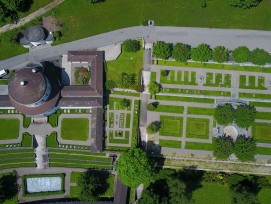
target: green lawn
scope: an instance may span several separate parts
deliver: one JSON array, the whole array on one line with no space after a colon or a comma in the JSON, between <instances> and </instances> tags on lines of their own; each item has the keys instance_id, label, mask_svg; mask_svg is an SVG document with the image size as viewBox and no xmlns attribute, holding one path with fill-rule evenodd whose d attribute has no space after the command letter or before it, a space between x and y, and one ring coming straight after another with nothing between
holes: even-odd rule
<instances>
[{"instance_id":1,"label":"green lawn","mask_svg":"<svg viewBox=\"0 0 271 204\"><path fill-rule=\"evenodd\" d=\"M231 198L229 194L229 190L228 186L219 184L217 183L201 183L202 187L198 189L193 192L192 197L193 203L198 204L218 204L216 203L225 204L230 204L231 202Z\"/></svg>"},{"instance_id":2,"label":"green lawn","mask_svg":"<svg viewBox=\"0 0 271 204\"><path fill-rule=\"evenodd\" d=\"M262 142L266 143L264 142L270 143L271 141L271 124L263 123L254 123L252 127L252 135L257 142Z\"/></svg>"},{"instance_id":3,"label":"green lawn","mask_svg":"<svg viewBox=\"0 0 271 204\"><path fill-rule=\"evenodd\" d=\"M119 98L109 97L109 109L111 110L115 110L113 109L118 110L125 110L126 108L121 106L120 106L119 102L123 99L121 98ZM126 110L131 110L131 105L127 108L128 109ZM130 104L132 104L132 102L129 98L130 102ZM115 103L115 108L114 106Z\"/></svg>"},{"instance_id":4,"label":"green lawn","mask_svg":"<svg viewBox=\"0 0 271 204\"><path fill-rule=\"evenodd\" d=\"M175 101L187 102L204 103L209 103L213 104L214 103L214 99L204 98L188 97L171 96L163 95L156 95L156 100L160 100Z\"/></svg>"},{"instance_id":5,"label":"green lawn","mask_svg":"<svg viewBox=\"0 0 271 204\"><path fill-rule=\"evenodd\" d=\"M129 131L116 131L112 132L114 131L111 132L110 130L109 135L109 139L110 143L123 144L128 144L129 142ZM119 134L119 137L125 136L124 137L124 139L120 138L115 138L114 139L114 135L115 133L115 137L117 137Z\"/></svg>"},{"instance_id":6,"label":"green lawn","mask_svg":"<svg viewBox=\"0 0 271 204\"><path fill-rule=\"evenodd\" d=\"M28 133L23 133L23 137L21 145L23 147L32 147L33 136L32 136Z\"/></svg>"},{"instance_id":7,"label":"green lawn","mask_svg":"<svg viewBox=\"0 0 271 204\"><path fill-rule=\"evenodd\" d=\"M130 128L131 114L129 113L126 114L126 120L125 118L126 122L125 128Z\"/></svg>"},{"instance_id":8,"label":"green lawn","mask_svg":"<svg viewBox=\"0 0 271 204\"><path fill-rule=\"evenodd\" d=\"M156 107L155 112L161 112L174 113L178 113L182 114L184 109L184 107L183 106L179 106L167 105L158 104L157 109Z\"/></svg>"},{"instance_id":9,"label":"green lawn","mask_svg":"<svg viewBox=\"0 0 271 204\"><path fill-rule=\"evenodd\" d=\"M172 148L176 148L180 149L181 147L181 141L167 140L165 140L159 139L159 145L162 147Z\"/></svg>"},{"instance_id":10,"label":"green lawn","mask_svg":"<svg viewBox=\"0 0 271 204\"><path fill-rule=\"evenodd\" d=\"M271 112L257 112L256 115L256 119L258 119L271 120Z\"/></svg>"},{"instance_id":11,"label":"green lawn","mask_svg":"<svg viewBox=\"0 0 271 204\"><path fill-rule=\"evenodd\" d=\"M161 74L163 70L160 70L160 83L171 84L191 85L197 85L196 80L196 72L192 71L191 72L185 71L180 71L170 70L168 76L162 76L162 74ZM181 79L182 75L184 75L184 76L183 80ZM189 81L189 77L190 75L190 79Z\"/></svg>"},{"instance_id":12,"label":"green lawn","mask_svg":"<svg viewBox=\"0 0 271 204\"><path fill-rule=\"evenodd\" d=\"M65 140L75 140L86 141L89 137L89 120L86 118L63 118L61 122L61 138Z\"/></svg>"},{"instance_id":13,"label":"green lawn","mask_svg":"<svg viewBox=\"0 0 271 204\"><path fill-rule=\"evenodd\" d=\"M129 96L140 97L140 93L131 92L117 91L111 91L112 94L121 95L125 96Z\"/></svg>"},{"instance_id":14,"label":"green lawn","mask_svg":"<svg viewBox=\"0 0 271 204\"><path fill-rule=\"evenodd\" d=\"M188 107L187 112L188 114L201 115L212 115L210 116L214 115L214 113L215 109L211 108L207 108L193 107Z\"/></svg>"},{"instance_id":15,"label":"green lawn","mask_svg":"<svg viewBox=\"0 0 271 204\"><path fill-rule=\"evenodd\" d=\"M222 74L220 73L215 73L217 74L211 73L206 73L206 84L205 82L204 86L208 86L223 87L231 87L231 75L229 74L225 74L224 77L224 83L222 83Z\"/></svg>"},{"instance_id":16,"label":"green lawn","mask_svg":"<svg viewBox=\"0 0 271 204\"><path fill-rule=\"evenodd\" d=\"M186 142L185 147L185 149L200 150L213 151L213 144L207 143L190 142Z\"/></svg>"},{"instance_id":17,"label":"green lawn","mask_svg":"<svg viewBox=\"0 0 271 204\"><path fill-rule=\"evenodd\" d=\"M150 81L156 81L156 72L151 72L151 77Z\"/></svg>"},{"instance_id":18,"label":"green lawn","mask_svg":"<svg viewBox=\"0 0 271 204\"><path fill-rule=\"evenodd\" d=\"M57 127L58 125L58 117L60 116L61 112L60 108L58 111L48 117L48 121L51 125L53 127Z\"/></svg>"},{"instance_id":19,"label":"green lawn","mask_svg":"<svg viewBox=\"0 0 271 204\"><path fill-rule=\"evenodd\" d=\"M271 95L269 94L260 94L246 93L239 93L239 98L250 98L265 99L271 99Z\"/></svg>"},{"instance_id":20,"label":"green lawn","mask_svg":"<svg viewBox=\"0 0 271 204\"><path fill-rule=\"evenodd\" d=\"M182 135L183 118L182 117L166 116L161 115L160 117L161 127L159 132L160 136L168 136L181 137Z\"/></svg>"},{"instance_id":21,"label":"green lawn","mask_svg":"<svg viewBox=\"0 0 271 204\"><path fill-rule=\"evenodd\" d=\"M256 148L256 152L257 154L266 155L271 155L271 148L257 147Z\"/></svg>"},{"instance_id":22,"label":"green lawn","mask_svg":"<svg viewBox=\"0 0 271 204\"><path fill-rule=\"evenodd\" d=\"M19 136L20 122L19 120L14 118L12 119L10 119L0 118L0 140L2 140L17 139Z\"/></svg>"},{"instance_id":23,"label":"green lawn","mask_svg":"<svg viewBox=\"0 0 271 204\"><path fill-rule=\"evenodd\" d=\"M187 118L186 127L186 137L189 138L207 139L209 138L209 121L208 119L198 118Z\"/></svg>"},{"instance_id":24,"label":"green lawn","mask_svg":"<svg viewBox=\"0 0 271 204\"><path fill-rule=\"evenodd\" d=\"M258 107L271 107L271 103L263 102L257 102L251 101L250 100L249 105L252 105Z\"/></svg>"},{"instance_id":25,"label":"green lawn","mask_svg":"<svg viewBox=\"0 0 271 204\"><path fill-rule=\"evenodd\" d=\"M47 136L46 141L46 145L47 147L51 147L58 148L59 142L58 144L57 136L57 132L52 132L51 134Z\"/></svg>"},{"instance_id":26,"label":"green lawn","mask_svg":"<svg viewBox=\"0 0 271 204\"><path fill-rule=\"evenodd\" d=\"M215 91L204 90L200 90L194 89L195 90L190 89L186 89L170 88L163 88L161 92L168 93L185 94L192 95L213 96L223 96L227 97L231 96L231 92Z\"/></svg>"},{"instance_id":27,"label":"green lawn","mask_svg":"<svg viewBox=\"0 0 271 204\"><path fill-rule=\"evenodd\" d=\"M266 90L266 87L264 85L265 78L263 77L258 77L258 86L256 86L256 76L249 76L248 79L248 83L245 82L247 82L246 75L240 75L239 78L239 88L248 89L253 89Z\"/></svg>"}]
</instances>

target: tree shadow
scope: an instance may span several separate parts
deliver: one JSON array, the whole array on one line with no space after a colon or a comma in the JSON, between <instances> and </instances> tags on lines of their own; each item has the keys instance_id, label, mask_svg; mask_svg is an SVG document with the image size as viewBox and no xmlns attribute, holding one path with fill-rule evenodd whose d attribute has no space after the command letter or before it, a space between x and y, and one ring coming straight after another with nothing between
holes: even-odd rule
<instances>
[{"instance_id":1,"label":"tree shadow","mask_svg":"<svg viewBox=\"0 0 271 204\"><path fill-rule=\"evenodd\" d=\"M33 0L27 0L26 2L25 0L23 6L20 7L20 11L22 12L26 12L29 11L33 3Z\"/></svg>"},{"instance_id":2,"label":"tree shadow","mask_svg":"<svg viewBox=\"0 0 271 204\"><path fill-rule=\"evenodd\" d=\"M4 196L3 196L5 200L9 200L11 199L18 194L19 188L18 184L17 183L17 177L16 172L14 172L11 174L5 175L0 179L3 186L3 192Z\"/></svg>"},{"instance_id":3,"label":"tree shadow","mask_svg":"<svg viewBox=\"0 0 271 204\"><path fill-rule=\"evenodd\" d=\"M97 194L102 195L108 190L110 186L109 185L107 181L108 181L110 173L107 171L100 171L91 169L87 169L89 170L85 173L89 176L94 176L98 178L99 178L99 180L100 184L101 184L97 190Z\"/></svg>"}]
</instances>

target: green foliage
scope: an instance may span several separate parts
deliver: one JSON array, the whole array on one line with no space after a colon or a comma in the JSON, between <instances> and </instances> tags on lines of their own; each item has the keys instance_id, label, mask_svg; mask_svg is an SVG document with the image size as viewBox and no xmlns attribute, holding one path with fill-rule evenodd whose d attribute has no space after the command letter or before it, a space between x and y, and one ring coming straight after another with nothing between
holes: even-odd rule
<instances>
[{"instance_id":1,"label":"green foliage","mask_svg":"<svg viewBox=\"0 0 271 204\"><path fill-rule=\"evenodd\" d=\"M153 50L153 56L157 58L163 59L167 59L171 56L171 52L170 45L169 43L166 43L162 41L158 41L154 43Z\"/></svg>"},{"instance_id":2,"label":"green foliage","mask_svg":"<svg viewBox=\"0 0 271 204\"><path fill-rule=\"evenodd\" d=\"M220 63L225 62L229 61L228 60L230 51L223 46L218 46L214 48L212 52L212 56L213 60Z\"/></svg>"},{"instance_id":3,"label":"green foliage","mask_svg":"<svg viewBox=\"0 0 271 204\"><path fill-rule=\"evenodd\" d=\"M123 98L119 103L119 104L123 109L128 108L131 104L130 100L125 98Z\"/></svg>"},{"instance_id":4,"label":"green foliage","mask_svg":"<svg viewBox=\"0 0 271 204\"><path fill-rule=\"evenodd\" d=\"M245 9L246 9L257 6L260 2L262 0L229 0L230 5L232 6L239 7Z\"/></svg>"},{"instance_id":5,"label":"green foliage","mask_svg":"<svg viewBox=\"0 0 271 204\"><path fill-rule=\"evenodd\" d=\"M201 45L200 43L197 47L193 48L192 47L191 54L191 58L195 61L205 62L209 60L212 56L212 50L209 45L202 43Z\"/></svg>"},{"instance_id":6,"label":"green foliage","mask_svg":"<svg viewBox=\"0 0 271 204\"><path fill-rule=\"evenodd\" d=\"M162 70L161 73L162 76L168 76L169 71L167 70Z\"/></svg>"},{"instance_id":7,"label":"green foliage","mask_svg":"<svg viewBox=\"0 0 271 204\"><path fill-rule=\"evenodd\" d=\"M129 74L122 72L120 75L118 83L119 87L124 88L133 88L136 84L136 75L135 73Z\"/></svg>"},{"instance_id":8,"label":"green foliage","mask_svg":"<svg viewBox=\"0 0 271 204\"><path fill-rule=\"evenodd\" d=\"M74 72L75 82L76 85L87 85L89 82L91 75L90 77L90 73L88 69L84 67L76 67Z\"/></svg>"},{"instance_id":9,"label":"green foliage","mask_svg":"<svg viewBox=\"0 0 271 204\"><path fill-rule=\"evenodd\" d=\"M227 125L233 122L235 117L235 111L231 104L226 104L224 105L220 105L216 107L214 116L217 122L222 125Z\"/></svg>"},{"instance_id":10,"label":"green foliage","mask_svg":"<svg viewBox=\"0 0 271 204\"><path fill-rule=\"evenodd\" d=\"M136 84L138 85L135 85L134 90L140 93L144 91L144 86L140 84Z\"/></svg>"},{"instance_id":11,"label":"green foliage","mask_svg":"<svg viewBox=\"0 0 271 204\"><path fill-rule=\"evenodd\" d=\"M107 90L111 90L115 88L116 86L116 85L115 81L111 80L107 80L105 83L105 86Z\"/></svg>"},{"instance_id":12,"label":"green foliage","mask_svg":"<svg viewBox=\"0 0 271 204\"><path fill-rule=\"evenodd\" d=\"M242 128L247 128L253 124L255 120L257 111L256 112L256 108L253 106L245 105L241 105L237 107L235 117L235 121L238 126Z\"/></svg>"},{"instance_id":13,"label":"green foliage","mask_svg":"<svg viewBox=\"0 0 271 204\"><path fill-rule=\"evenodd\" d=\"M239 160L244 161L249 161L254 160L254 156L256 152L256 144L253 138L247 137L243 135L239 135L236 140L235 143L234 150L235 154Z\"/></svg>"},{"instance_id":14,"label":"green foliage","mask_svg":"<svg viewBox=\"0 0 271 204\"><path fill-rule=\"evenodd\" d=\"M17 180L16 171L11 172L13 173L7 173L3 175L0 179L0 201L1 203L5 203L5 201L7 201L11 199L15 196L17 195L19 187L17 183Z\"/></svg>"},{"instance_id":15,"label":"green foliage","mask_svg":"<svg viewBox=\"0 0 271 204\"><path fill-rule=\"evenodd\" d=\"M157 107L154 103L149 103L147 107L148 110L150 111L154 111Z\"/></svg>"},{"instance_id":16,"label":"green foliage","mask_svg":"<svg viewBox=\"0 0 271 204\"><path fill-rule=\"evenodd\" d=\"M180 43L176 43L173 47L172 56L176 61L185 62L189 59L190 59L191 51L191 46L186 44Z\"/></svg>"},{"instance_id":17,"label":"green foliage","mask_svg":"<svg viewBox=\"0 0 271 204\"><path fill-rule=\"evenodd\" d=\"M219 159L228 159L231 154L232 154L234 149L233 144L233 142L231 138L232 137L220 136L215 139L214 148L214 156L218 158Z\"/></svg>"},{"instance_id":18,"label":"green foliage","mask_svg":"<svg viewBox=\"0 0 271 204\"><path fill-rule=\"evenodd\" d=\"M11 22L19 19L18 12L18 11L22 10L25 4L25 0L1 0L0 3L0 13L1 21L11 23Z\"/></svg>"},{"instance_id":19,"label":"green foliage","mask_svg":"<svg viewBox=\"0 0 271 204\"><path fill-rule=\"evenodd\" d=\"M149 91L151 95L154 95L160 92L161 88L159 84L155 81L153 81L149 83L148 86Z\"/></svg>"},{"instance_id":20,"label":"green foliage","mask_svg":"<svg viewBox=\"0 0 271 204\"><path fill-rule=\"evenodd\" d=\"M236 48L232 51L232 56L235 62L239 63L248 62L250 58L250 50L245 46L240 46Z\"/></svg>"},{"instance_id":21,"label":"green foliage","mask_svg":"<svg viewBox=\"0 0 271 204\"><path fill-rule=\"evenodd\" d=\"M207 0L198 0L200 4L201 8L205 8L207 5Z\"/></svg>"},{"instance_id":22,"label":"green foliage","mask_svg":"<svg viewBox=\"0 0 271 204\"><path fill-rule=\"evenodd\" d=\"M54 31L54 34L53 32L55 39L55 40L60 41L62 37L62 32L60 31Z\"/></svg>"},{"instance_id":23,"label":"green foliage","mask_svg":"<svg viewBox=\"0 0 271 204\"><path fill-rule=\"evenodd\" d=\"M251 52L251 54L250 59L253 64L260 65L266 65L264 64L269 63L271 62L271 58L270 54L266 51L262 49L257 48L255 49Z\"/></svg>"},{"instance_id":24,"label":"green foliage","mask_svg":"<svg viewBox=\"0 0 271 204\"><path fill-rule=\"evenodd\" d=\"M122 45L123 50L126 52L136 52L140 50L140 42L136 40L129 39L125 41L124 41Z\"/></svg>"},{"instance_id":25,"label":"green foliage","mask_svg":"<svg viewBox=\"0 0 271 204\"><path fill-rule=\"evenodd\" d=\"M156 166L147 156L146 152L138 148L132 148L120 155L117 166L118 175L122 182L126 185L130 187L134 188L138 187L141 183L148 184L151 180L154 175L155 171L155 166Z\"/></svg>"},{"instance_id":26,"label":"green foliage","mask_svg":"<svg viewBox=\"0 0 271 204\"><path fill-rule=\"evenodd\" d=\"M160 122L156 121L155 121L151 123L147 126L147 133L150 134L154 134L158 132L161 126Z\"/></svg>"},{"instance_id":27,"label":"green foliage","mask_svg":"<svg viewBox=\"0 0 271 204\"><path fill-rule=\"evenodd\" d=\"M90 0L92 4L100 3L106 1L104 0Z\"/></svg>"}]
</instances>

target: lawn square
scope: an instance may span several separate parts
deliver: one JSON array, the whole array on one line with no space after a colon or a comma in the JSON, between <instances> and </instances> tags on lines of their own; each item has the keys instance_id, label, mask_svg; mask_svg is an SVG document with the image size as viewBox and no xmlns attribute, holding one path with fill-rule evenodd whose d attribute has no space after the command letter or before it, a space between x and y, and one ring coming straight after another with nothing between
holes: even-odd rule
<instances>
[{"instance_id":1,"label":"lawn square","mask_svg":"<svg viewBox=\"0 0 271 204\"><path fill-rule=\"evenodd\" d=\"M181 117L165 116L160 116L161 125L160 132L159 131L160 136L173 136L180 137L182 134L182 123L183 119Z\"/></svg>"},{"instance_id":2,"label":"lawn square","mask_svg":"<svg viewBox=\"0 0 271 204\"><path fill-rule=\"evenodd\" d=\"M19 137L20 121L16 118L11 119L7 119L1 118L0 121L0 140L17 139Z\"/></svg>"},{"instance_id":3,"label":"lawn square","mask_svg":"<svg viewBox=\"0 0 271 204\"><path fill-rule=\"evenodd\" d=\"M61 121L61 138L65 140L74 140L87 141L87 140L89 136L89 119L85 118L63 118Z\"/></svg>"},{"instance_id":4,"label":"lawn square","mask_svg":"<svg viewBox=\"0 0 271 204\"><path fill-rule=\"evenodd\" d=\"M271 143L271 124L263 123L255 123L252 127L252 136L254 137L257 142L270 143Z\"/></svg>"},{"instance_id":5,"label":"lawn square","mask_svg":"<svg viewBox=\"0 0 271 204\"><path fill-rule=\"evenodd\" d=\"M199 118L187 118L186 129L186 137L189 138L207 139L209 138L209 119Z\"/></svg>"}]
</instances>

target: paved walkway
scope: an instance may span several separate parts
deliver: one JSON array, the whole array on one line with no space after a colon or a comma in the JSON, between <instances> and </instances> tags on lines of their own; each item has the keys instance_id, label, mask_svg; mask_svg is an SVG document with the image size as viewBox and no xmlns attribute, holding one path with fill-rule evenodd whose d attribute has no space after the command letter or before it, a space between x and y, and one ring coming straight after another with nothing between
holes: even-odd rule
<instances>
[{"instance_id":1,"label":"paved walkway","mask_svg":"<svg viewBox=\"0 0 271 204\"><path fill-rule=\"evenodd\" d=\"M0 28L0 34L2 33L24 25L29 22L40 16L44 14L61 3L65 1L63 0L54 0L54 1L45 6L46 7L41 8L38 10L25 17L21 19L15 24L8 24Z\"/></svg>"}]
</instances>

